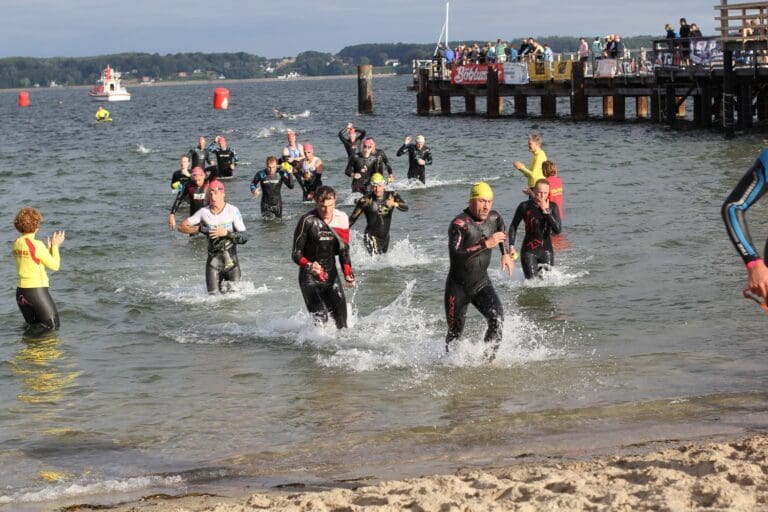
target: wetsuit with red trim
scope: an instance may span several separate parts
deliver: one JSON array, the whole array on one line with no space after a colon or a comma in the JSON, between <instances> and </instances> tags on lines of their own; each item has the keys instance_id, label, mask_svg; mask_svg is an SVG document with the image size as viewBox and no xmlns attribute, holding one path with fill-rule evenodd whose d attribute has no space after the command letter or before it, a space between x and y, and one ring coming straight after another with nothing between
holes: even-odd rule
<instances>
[{"instance_id":1,"label":"wetsuit with red trim","mask_svg":"<svg viewBox=\"0 0 768 512\"><path fill-rule=\"evenodd\" d=\"M721 212L729 236L734 246L746 265L749 267L762 259L750 235L745 215L748 209L758 201L768 190L768 148L761 152L753 165L740 180L736 186L726 199L722 207ZM763 252L768 252L768 239Z\"/></svg>"},{"instance_id":2,"label":"wetsuit with red trim","mask_svg":"<svg viewBox=\"0 0 768 512\"><path fill-rule=\"evenodd\" d=\"M195 180L189 179L178 193L170 211L170 213L175 215L183 202L188 200L190 207L190 216L194 215L201 208L208 205L207 192L209 184L206 180L202 186L198 187L194 181Z\"/></svg>"},{"instance_id":3,"label":"wetsuit with red trim","mask_svg":"<svg viewBox=\"0 0 768 512\"><path fill-rule=\"evenodd\" d=\"M559 209L556 203L550 202L548 211L544 212L532 198L519 204L514 216L509 230L508 239L510 246L514 246L518 226L521 221L525 221L525 235L521 246L520 260L526 280L538 275L541 265L554 266L554 252L551 239L551 234L560 234L562 226L559 213Z\"/></svg>"},{"instance_id":4,"label":"wetsuit with red trim","mask_svg":"<svg viewBox=\"0 0 768 512\"><path fill-rule=\"evenodd\" d=\"M485 246L487 238L499 231L504 232L506 228L504 221L498 212L492 209L485 221L479 221L472 217L470 210L466 209L452 221L449 230L449 250L450 266L445 289L444 302L448 328L446 339L446 352L451 342L459 338L463 332L468 304L473 304L486 319L488 326L484 339L492 359L501 341L504 315L502 304L486 272L491 260L492 250ZM503 256L508 252L507 244L499 244Z\"/></svg>"},{"instance_id":5,"label":"wetsuit with red trim","mask_svg":"<svg viewBox=\"0 0 768 512\"><path fill-rule=\"evenodd\" d=\"M317 323L326 323L330 313L339 329L347 327L347 309L344 290L339 277L336 264L337 255L345 277L353 276L349 248L349 223L347 214L339 210L334 210L332 221L326 224L314 209L300 218L296 227L293 239L292 259L299 267L299 283L306 307ZM313 262L318 262L324 271L315 277L310 270Z\"/></svg>"}]
</instances>

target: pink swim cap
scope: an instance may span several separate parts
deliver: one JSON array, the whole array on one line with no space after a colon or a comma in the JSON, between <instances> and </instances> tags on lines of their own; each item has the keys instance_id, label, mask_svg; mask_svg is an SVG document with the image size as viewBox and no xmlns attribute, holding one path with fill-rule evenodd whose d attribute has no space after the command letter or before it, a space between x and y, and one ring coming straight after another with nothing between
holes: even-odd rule
<instances>
[{"instance_id":1,"label":"pink swim cap","mask_svg":"<svg viewBox=\"0 0 768 512\"><path fill-rule=\"evenodd\" d=\"M313 152L313 145L308 143L303 145L303 148L305 152Z\"/></svg>"},{"instance_id":2,"label":"pink swim cap","mask_svg":"<svg viewBox=\"0 0 768 512\"><path fill-rule=\"evenodd\" d=\"M194 167L191 172L191 176L204 176L205 174L205 172L201 167L197 166L198 167Z\"/></svg>"},{"instance_id":3,"label":"pink swim cap","mask_svg":"<svg viewBox=\"0 0 768 512\"><path fill-rule=\"evenodd\" d=\"M222 191L226 190L225 189L224 185L221 181L217 180L214 180L209 183L208 191L218 189Z\"/></svg>"}]
</instances>

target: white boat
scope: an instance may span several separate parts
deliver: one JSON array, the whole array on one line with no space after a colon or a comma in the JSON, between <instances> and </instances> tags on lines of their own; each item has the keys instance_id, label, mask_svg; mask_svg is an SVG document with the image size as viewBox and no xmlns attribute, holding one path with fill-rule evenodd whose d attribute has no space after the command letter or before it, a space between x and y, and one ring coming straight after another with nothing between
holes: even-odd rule
<instances>
[{"instance_id":1,"label":"white boat","mask_svg":"<svg viewBox=\"0 0 768 512\"><path fill-rule=\"evenodd\" d=\"M88 93L94 100L114 102L115 101L130 101L131 95L120 82L121 73L111 69L108 64L103 71L101 78L98 82Z\"/></svg>"}]
</instances>

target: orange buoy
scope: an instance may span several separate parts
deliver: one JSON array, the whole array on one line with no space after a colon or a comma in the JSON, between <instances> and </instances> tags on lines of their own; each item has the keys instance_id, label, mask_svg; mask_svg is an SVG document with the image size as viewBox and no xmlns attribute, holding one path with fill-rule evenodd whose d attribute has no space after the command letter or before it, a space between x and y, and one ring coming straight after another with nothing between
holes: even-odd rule
<instances>
[{"instance_id":1,"label":"orange buoy","mask_svg":"<svg viewBox=\"0 0 768 512\"><path fill-rule=\"evenodd\" d=\"M30 102L29 93L26 91L20 91L18 95L18 106L21 107L25 107L29 106Z\"/></svg>"},{"instance_id":2,"label":"orange buoy","mask_svg":"<svg viewBox=\"0 0 768 512\"><path fill-rule=\"evenodd\" d=\"M226 88L214 88L213 105L214 109L228 109L229 103L229 97L230 91Z\"/></svg>"}]
</instances>

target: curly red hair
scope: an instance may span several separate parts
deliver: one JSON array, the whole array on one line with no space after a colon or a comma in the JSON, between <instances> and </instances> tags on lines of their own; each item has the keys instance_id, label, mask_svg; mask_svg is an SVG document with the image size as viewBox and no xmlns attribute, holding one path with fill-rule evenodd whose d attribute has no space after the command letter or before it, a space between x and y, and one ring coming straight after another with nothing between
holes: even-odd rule
<instances>
[{"instance_id":1,"label":"curly red hair","mask_svg":"<svg viewBox=\"0 0 768 512\"><path fill-rule=\"evenodd\" d=\"M14 220L14 225L19 232L23 234L34 233L39 227L43 219L41 212L37 208L31 207L24 207L19 210Z\"/></svg>"}]
</instances>

